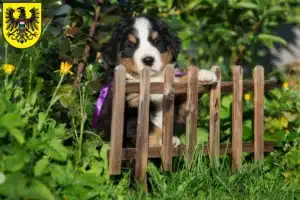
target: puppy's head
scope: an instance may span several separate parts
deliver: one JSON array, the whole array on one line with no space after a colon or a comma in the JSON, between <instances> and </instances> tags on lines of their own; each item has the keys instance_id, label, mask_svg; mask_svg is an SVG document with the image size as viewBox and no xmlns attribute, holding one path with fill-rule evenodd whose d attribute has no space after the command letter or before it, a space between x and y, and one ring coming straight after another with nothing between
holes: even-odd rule
<instances>
[{"instance_id":1,"label":"puppy's head","mask_svg":"<svg viewBox=\"0 0 300 200\"><path fill-rule=\"evenodd\" d=\"M141 69L148 66L151 74L158 74L163 71L165 65L175 62L180 50L180 39L168 31L168 26L160 20L147 16L139 16L132 19L122 20L117 26L107 44L104 45L102 50L103 56L103 60L107 69L111 70L119 64L125 65L128 74L129 73L134 76L138 76Z\"/></svg>"}]
</instances>

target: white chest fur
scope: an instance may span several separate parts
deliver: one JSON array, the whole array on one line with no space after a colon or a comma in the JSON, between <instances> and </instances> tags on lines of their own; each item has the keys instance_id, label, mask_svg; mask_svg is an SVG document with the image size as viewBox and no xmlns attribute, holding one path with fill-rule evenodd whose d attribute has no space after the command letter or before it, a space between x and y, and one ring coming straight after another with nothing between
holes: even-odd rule
<instances>
[{"instance_id":1,"label":"white chest fur","mask_svg":"<svg viewBox=\"0 0 300 200\"><path fill-rule=\"evenodd\" d=\"M158 128L162 128L163 124L163 94L151 94L150 97L151 101L155 103L158 107L158 111L156 112L154 117L151 118L152 123L154 123ZM150 81L153 82L164 82L164 77L163 75L161 76L152 78Z\"/></svg>"},{"instance_id":2,"label":"white chest fur","mask_svg":"<svg viewBox=\"0 0 300 200\"><path fill-rule=\"evenodd\" d=\"M155 116L151 118L152 123L154 123L158 128L162 128L163 118L162 105L163 107L163 94L151 94L150 96L150 100L157 105L157 107L158 111L153 115ZM164 74L162 74L162 75L154 77L151 77L150 80L151 84L153 82L164 82ZM131 82L139 82L139 80L133 77L129 74L126 74L126 78Z\"/></svg>"}]
</instances>

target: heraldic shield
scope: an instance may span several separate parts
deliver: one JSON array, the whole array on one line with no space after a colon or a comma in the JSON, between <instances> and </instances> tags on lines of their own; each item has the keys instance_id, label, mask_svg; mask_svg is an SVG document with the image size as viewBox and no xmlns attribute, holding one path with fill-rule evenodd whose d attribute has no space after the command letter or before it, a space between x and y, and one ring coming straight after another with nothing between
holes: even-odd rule
<instances>
[{"instance_id":1,"label":"heraldic shield","mask_svg":"<svg viewBox=\"0 0 300 200\"><path fill-rule=\"evenodd\" d=\"M42 23L42 7L41 3L3 3L3 11L2 9L3 17L3 33L4 37L8 43L12 46L16 48L27 48L33 46L39 39L41 35Z\"/></svg>"}]
</instances>

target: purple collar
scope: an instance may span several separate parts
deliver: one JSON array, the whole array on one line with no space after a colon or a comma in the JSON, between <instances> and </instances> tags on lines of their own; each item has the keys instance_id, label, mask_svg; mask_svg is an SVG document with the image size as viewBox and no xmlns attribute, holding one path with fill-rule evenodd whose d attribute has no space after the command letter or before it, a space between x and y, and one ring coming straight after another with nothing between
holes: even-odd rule
<instances>
[{"instance_id":1,"label":"purple collar","mask_svg":"<svg viewBox=\"0 0 300 200\"><path fill-rule=\"evenodd\" d=\"M99 95L97 101L95 105L93 117L92 124L92 128L96 128L97 122L106 97L108 93L108 91L111 85L111 81L110 83L106 85L100 90L100 94ZM183 72L178 71L180 70L179 69L175 69L175 77L179 77L185 75L187 74Z\"/></svg>"}]
</instances>

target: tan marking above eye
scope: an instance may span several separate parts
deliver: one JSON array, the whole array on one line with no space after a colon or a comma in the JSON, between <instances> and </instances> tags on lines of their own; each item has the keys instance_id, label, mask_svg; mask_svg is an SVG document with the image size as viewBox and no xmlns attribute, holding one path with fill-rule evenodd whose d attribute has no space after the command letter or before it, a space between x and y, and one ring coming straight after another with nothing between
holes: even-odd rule
<instances>
[{"instance_id":1,"label":"tan marking above eye","mask_svg":"<svg viewBox=\"0 0 300 200\"><path fill-rule=\"evenodd\" d=\"M155 31L151 33L153 34L151 36L153 41L154 40L158 37L158 32Z\"/></svg>"},{"instance_id":2,"label":"tan marking above eye","mask_svg":"<svg viewBox=\"0 0 300 200\"><path fill-rule=\"evenodd\" d=\"M135 37L131 34L129 34L128 39L130 41L135 44L136 44L137 41Z\"/></svg>"}]
</instances>

